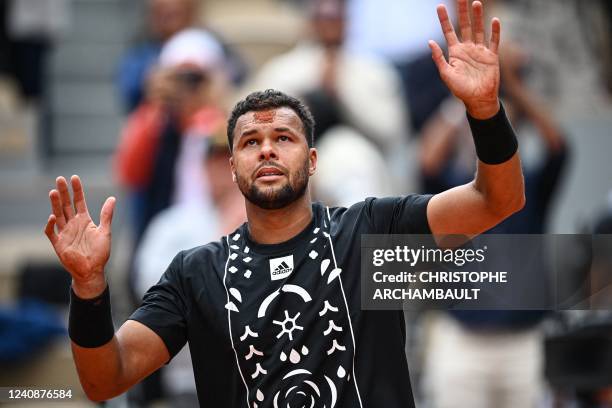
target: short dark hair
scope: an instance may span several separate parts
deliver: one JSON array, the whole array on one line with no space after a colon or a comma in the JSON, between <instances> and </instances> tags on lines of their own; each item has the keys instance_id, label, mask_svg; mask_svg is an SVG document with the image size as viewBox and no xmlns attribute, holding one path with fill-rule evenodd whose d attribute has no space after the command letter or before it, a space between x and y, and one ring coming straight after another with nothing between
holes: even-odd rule
<instances>
[{"instance_id":1,"label":"short dark hair","mask_svg":"<svg viewBox=\"0 0 612 408\"><path fill-rule=\"evenodd\" d=\"M296 98L290 96L282 92L272 89L254 92L250 94L244 99L238 102L233 109L228 121L227 134L230 151L233 151L233 140L236 123L239 117L251 111L260 111L277 108L286 107L292 109L298 116L302 122L305 136L309 147L313 147L314 141L314 131L315 121L308 107Z\"/></svg>"}]
</instances>

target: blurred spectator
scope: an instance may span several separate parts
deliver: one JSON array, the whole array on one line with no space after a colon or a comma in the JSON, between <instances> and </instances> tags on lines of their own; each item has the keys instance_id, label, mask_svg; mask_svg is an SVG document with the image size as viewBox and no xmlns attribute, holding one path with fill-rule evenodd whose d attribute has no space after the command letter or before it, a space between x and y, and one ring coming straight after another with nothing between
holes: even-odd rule
<instances>
[{"instance_id":1,"label":"blurred spectator","mask_svg":"<svg viewBox=\"0 0 612 408\"><path fill-rule=\"evenodd\" d=\"M434 324L431 335L431 352L427 355L425 385L434 407L535 407L541 394L543 361L542 346L542 334L538 325L546 315L544 311L525 311L497 310L493 311L452 311L449 315L441 315ZM534 124L545 147L545 155L536 168L524 168L526 204L523 209L488 232L501 234L543 234L548 213L552 203L553 195L560 182L567 155L567 145L560 128L525 85L521 77L526 61L520 48L507 42L501 50L502 87L507 111L515 126L524 121ZM438 192L469 181L475 171L476 157L463 106L454 100L447 100L424 129L421 162L430 192ZM538 258L543 266L535 269L543 275L532 277L534 283L548 280L541 253L528 254L523 252L522 257Z\"/></svg>"},{"instance_id":2,"label":"blurred spectator","mask_svg":"<svg viewBox=\"0 0 612 408\"><path fill-rule=\"evenodd\" d=\"M128 113L136 108L143 98L144 89L148 86L154 88L158 86L156 78L147 79L149 72L156 63L164 42L178 32L193 25L196 14L195 2L191 0L147 0L147 16L148 36L127 51L121 61L118 73L118 86L123 103Z\"/></svg>"},{"instance_id":3,"label":"blurred spectator","mask_svg":"<svg viewBox=\"0 0 612 408\"><path fill-rule=\"evenodd\" d=\"M121 183L128 188L131 199L135 250L138 250L143 235L151 220L160 212L173 204L196 204L204 201L207 183L201 170L202 155L212 135L225 133L225 113L222 108L227 90L227 82L223 49L214 37L204 30L190 28L179 32L167 41L160 52L157 68L153 74L155 86L150 86L144 99L128 118L116 154L116 172ZM136 389L131 396L145 404L164 396L160 383L160 372L156 372L142 383L141 396ZM132 260L132 266L128 272L128 284L135 304L142 298L136 288L136 278Z\"/></svg>"},{"instance_id":4,"label":"blurred spectator","mask_svg":"<svg viewBox=\"0 0 612 408\"><path fill-rule=\"evenodd\" d=\"M567 274L574 275L577 279L571 283L571 292L558 291L561 298L571 300L572 308L561 313L556 320L556 325L550 328L545 344L546 356L546 366L545 373L553 392L555 406L600 407L609 407L612 403L612 381L610 375L612 371L612 343L609 336L612 331L612 311L610 307L612 296L612 190L609 190L607 207L585 226L585 232L593 233L571 236L565 248L560 249L570 262L559 261L568 271L563 274L563 279L568 279Z\"/></svg>"},{"instance_id":5,"label":"blurred spectator","mask_svg":"<svg viewBox=\"0 0 612 408\"><path fill-rule=\"evenodd\" d=\"M64 32L68 25L69 17L69 5L68 0L14 0L3 3L2 7L6 13L6 31L3 45L8 48L1 51L9 59L4 63L11 74L16 80L22 95L26 100L38 100L44 93L46 82L47 55L58 36Z\"/></svg>"},{"instance_id":6,"label":"blurred spectator","mask_svg":"<svg viewBox=\"0 0 612 408\"><path fill-rule=\"evenodd\" d=\"M225 115L222 107L227 87L223 69L224 63L222 49L212 36L203 30L189 29L176 34L164 47L159 58L160 68L155 72L157 87L150 89L145 99L128 118L116 156L116 169L120 182L132 192L135 238L137 243L152 217L176 201L202 200L201 185L200 158L208 136L223 131Z\"/></svg>"},{"instance_id":7,"label":"blurred spectator","mask_svg":"<svg viewBox=\"0 0 612 408\"><path fill-rule=\"evenodd\" d=\"M310 6L310 36L288 52L269 61L256 76L250 88L255 89L273 88L302 98L311 109L316 120L315 143L321 149L331 148L337 143L334 135L334 128L341 125L349 128L349 132L341 132L346 144L347 136L364 148L351 150L349 156L365 168L363 172L371 174L371 184L364 180L350 195L337 193L332 197L325 197L328 202L347 205L368 195L377 194L387 195L393 193L390 186L394 186L388 161L391 153L400 152L405 148L408 130L404 116L405 110L397 74L384 61L355 55L345 48L346 11L345 0L316 0ZM341 179L347 180L353 170L335 161L332 171ZM368 168L369 164L383 162L382 168ZM321 150L320 157L335 157ZM325 179L323 172L318 172L318 178ZM387 155L387 163L383 157Z\"/></svg>"},{"instance_id":8,"label":"blurred spectator","mask_svg":"<svg viewBox=\"0 0 612 408\"><path fill-rule=\"evenodd\" d=\"M605 32L597 33L606 6L596 1L566 0L562 1L554 0L496 0L496 13L504 23L504 41L510 38L521 46L530 57L530 61L527 80L531 88L546 99L554 110L561 113L560 118L568 114L574 115L579 114L607 113L610 102L601 73L603 64L610 49ZM599 34L605 38L599 39Z\"/></svg>"},{"instance_id":9,"label":"blurred spectator","mask_svg":"<svg viewBox=\"0 0 612 408\"><path fill-rule=\"evenodd\" d=\"M15 368L39 358L52 342L57 339L62 339L66 334L66 323L63 319L69 299L70 278L60 264L28 260L23 263L18 269L16 278L17 294L17 302L11 305L1 302L0 307L0 367L8 370Z\"/></svg>"},{"instance_id":10,"label":"blurred spectator","mask_svg":"<svg viewBox=\"0 0 612 408\"><path fill-rule=\"evenodd\" d=\"M413 130L418 133L426 121L437 108L443 99L449 95L449 91L440 79L437 69L431 58L431 53L428 47L428 40L442 40L442 33L437 23L436 8L437 4L444 4L452 16L456 1L446 0L427 0L413 1L387 0L354 0L349 2L349 27L347 40L349 49L354 52L379 56L391 62L396 68L401 78L403 91L409 110L404 113L406 117L410 117Z\"/></svg>"},{"instance_id":11,"label":"blurred spectator","mask_svg":"<svg viewBox=\"0 0 612 408\"><path fill-rule=\"evenodd\" d=\"M312 177L314 196L328 205L343 206L347 207L369 196L387 196L397 193L389 175L390 171L388 164L375 146L352 128L345 126L337 126L327 131L327 136L316 145L319 152L316 174ZM339 162L338 157L343 157Z\"/></svg>"},{"instance_id":12,"label":"blurred spectator","mask_svg":"<svg viewBox=\"0 0 612 408\"><path fill-rule=\"evenodd\" d=\"M0 16L3 20L0 26L0 71L15 81L16 89L15 95L20 95L14 100L26 102L26 105L14 104L22 112L16 112L18 117L22 114L32 115L33 125L32 130L37 142L32 151L33 156L41 160L41 164L45 165L52 152L52 145L50 135L48 86L49 87L48 57L55 44L69 27L70 13L70 0L5 0L0 6Z\"/></svg>"},{"instance_id":13,"label":"blurred spectator","mask_svg":"<svg viewBox=\"0 0 612 408\"><path fill-rule=\"evenodd\" d=\"M8 19L8 2L4 1L0 3L0 20L3 24L0 24L0 73L5 75L10 73L10 61L9 57L10 53L10 42L6 23Z\"/></svg>"},{"instance_id":14,"label":"blurred spectator","mask_svg":"<svg viewBox=\"0 0 612 408\"><path fill-rule=\"evenodd\" d=\"M612 190L609 190L607 200L606 207L602 214L598 217L595 223L594 232L596 234L612 234Z\"/></svg>"},{"instance_id":15,"label":"blurred spectator","mask_svg":"<svg viewBox=\"0 0 612 408\"><path fill-rule=\"evenodd\" d=\"M293 95L300 95L308 102L317 120L317 139L321 137L328 129L338 124L346 124L358 130L385 151L397 145L408 132L402 116L403 103L398 88L399 79L390 67L382 61L358 56L347 51L344 46L346 19L345 2L341 0L315 0L311 6L311 14L310 37L302 41L293 49L287 53L271 60L257 74L250 88L256 89L275 88Z\"/></svg>"},{"instance_id":16,"label":"blurred spectator","mask_svg":"<svg viewBox=\"0 0 612 408\"><path fill-rule=\"evenodd\" d=\"M167 40L180 31L197 25L198 9L198 0L147 0L147 21L148 33L144 38L126 52L120 63L117 78L117 82L122 102L127 112L133 111L142 101L146 93L154 93L159 88L164 86L164 80L154 72L160 51ZM246 68L240 57L233 50L223 43L222 39L215 34L209 32L220 45L225 55L226 65L225 69L229 72L229 78L236 83L241 82L246 74Z\"/></svg>"},{"instance_id":17,"label":"blurred spectator","mask_svg":"<svg viewBox=\"0 0 612 408\"><path fill-rule=\"evenodd\" d=\"M176 204L161 212L150 222L136 256L135 267L137 292L140 297L158 281L163 272L177 253L183 250L204 244L234 230L246 220L246 216L243 196L232 180L229 162L230 155L225 137L221 134L219 138L214 138L207 150L200 171L204 172L207 182L207 188L202 201ZM169 399L169 406L176 407L198 406L193 370L188 345L167 365L162 374L162 383Z\"/></svg>"},{"instance_id":18,"label":"blurred spectator","mask_svg":"<svg viewBox=\"0 0 612 408\"><path fill-rule=\"evenodd\" d=\"M612 304L612 189L608 193L607 205L604 211L596 217L593 229L593 234L597 234L593 239L593 260L591 266L590 276L591 304L593 309L606 309L610 311ZM612 313L609 313L612 321Z\"/></svg>"},{"instance_id":19,"label":"blurred spectator","mask_svg":"<svg viewBox=\"0 0 612 408\"><path fill-rule=\"evenodd\" d=\"M604 76L609 94L612 94L612 2L605 0L601 0L603 9L605 13L603 37L601 42L604 50L607 49L608 51L604 53Z\"/></svg>"},{"instance_id":20,"label":"blurred spectator","mask_svg":"<svg viewBox=\"0 0 612 408\"><path fill-rule=\"evenodd\" d=\"M35 299L23 299L16 305L9 308L4 305L0 306L0 367L7 370L12 364L16 365L35 359L55 339L66 335L66 329L64 324L61 320L59 314L46 303Z\"/></svg>"}]
</instances>

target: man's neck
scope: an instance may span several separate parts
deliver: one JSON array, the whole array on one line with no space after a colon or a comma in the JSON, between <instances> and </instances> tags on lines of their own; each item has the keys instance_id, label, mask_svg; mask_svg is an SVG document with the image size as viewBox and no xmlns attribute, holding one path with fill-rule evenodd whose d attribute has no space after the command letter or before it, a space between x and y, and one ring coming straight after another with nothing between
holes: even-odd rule
<instances>
[{"instance_id":1,"label":"man's neck","mask_svg":"<svg viewBox=\"0 0 612 408\"><path fill-rule=\"evenodd\" d=\"M273 210L263 209L245 199L249 233L252 240L261 244L277 244L289 240L298 234L308 226L312 219L312 208L310 195L307 191L303 197L280 209Z\"/></svg>"}]
</instances>

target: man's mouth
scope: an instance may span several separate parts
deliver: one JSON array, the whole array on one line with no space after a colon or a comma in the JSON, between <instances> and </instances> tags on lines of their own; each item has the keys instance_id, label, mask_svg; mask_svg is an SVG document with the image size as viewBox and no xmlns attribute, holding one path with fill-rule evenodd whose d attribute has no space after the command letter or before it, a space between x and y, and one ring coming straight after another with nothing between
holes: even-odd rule
<instances>
[{"instance_id":1,"label":"man's mouth","mask_svg":"<svg viewBox=\"0 0 612 408\"><path fill-rule=\"evenodd\" d=\"M273 179L284 176L284 173L279 169L275 167L262 167L256 174L256 179L272 180Z\"/></svg>"}]
</instances>

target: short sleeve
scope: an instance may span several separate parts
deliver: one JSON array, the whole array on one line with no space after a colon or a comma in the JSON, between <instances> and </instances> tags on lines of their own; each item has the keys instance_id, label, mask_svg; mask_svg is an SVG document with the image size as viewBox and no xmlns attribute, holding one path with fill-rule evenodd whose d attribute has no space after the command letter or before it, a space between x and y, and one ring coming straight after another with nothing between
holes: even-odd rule
<instances>
[{"instance_id":1,"label":"short sleeve","mask_svg":"<svg viewBox=\"0 0 612 408\"><path fill-rule=\"evenodd\" d=\"M156 285L152 286L145 294L141 306L128 318L144 324L160 336L167 348L171 359L180 351L187 341L187 300L180 279L183 255L181 251L173 260Z\"/></svg>"},{"instance_id":2,"label":"short sleeve","mask_svg":"<svg viewBox=\"0 0 612 408\"><path fill-rule=\"evenodd\" d=\"M365 200L365 209L367 217L369 217L372 233L377 234L432 234L427 219L427 204L433 195L426 195L413 194L401 197L369 198Z\"/></svg>"}]
</instances>

